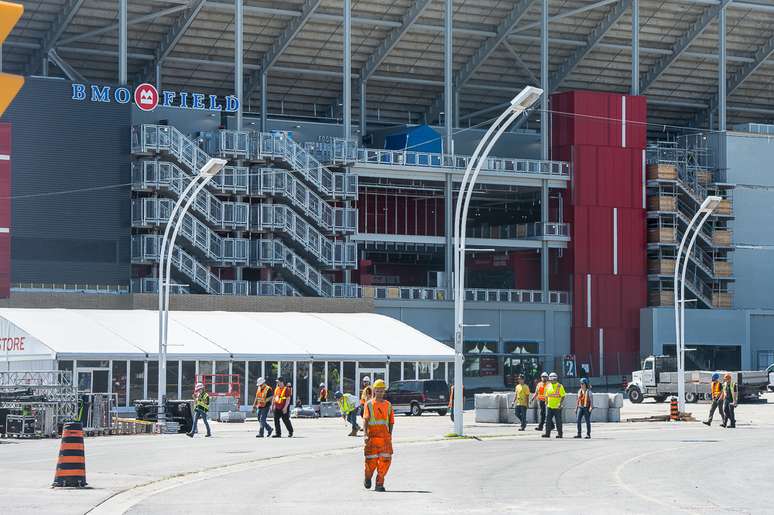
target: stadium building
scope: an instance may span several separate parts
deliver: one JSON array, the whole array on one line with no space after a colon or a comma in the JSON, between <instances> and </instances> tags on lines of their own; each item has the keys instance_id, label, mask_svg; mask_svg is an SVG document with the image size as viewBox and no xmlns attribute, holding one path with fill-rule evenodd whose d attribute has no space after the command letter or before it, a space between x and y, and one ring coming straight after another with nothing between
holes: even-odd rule
<instances>
[{"instance_id":1,"label":"stadium building","mask_svg":"<svg viewBox=\"0 0 774 515\"><path fill-rule=\"evenodd\" d=\"M569 0L344 2L325 0L273 4L259 1L151 0L104 2L51 0L25 3L25 15L2 47L2 71L26 75L26 85L0 122L1 191L0 284L8 307L148 307L157 283L159 244L173 204L209 157L228 159L227 167L200 193L185 219L173 252L174 305L183 310L204 297L210 310L251 311L261 303L303 311L363 310L391 316L444 343L453 341L452 220L460 181L474 148L491 122L526 84L542 87L546 95L499 140L479 176L467 223L468 247L464 352L466 387L511 387L516 374L563 367L569 358L579 373L621 380L649 353L674 353L673 276L678 245L708 194L723 198L697 237L687 271L687 342L693 360L709 368L762 368L774 360L774 348L766 338L774 324L774 276L770 164L774 151L770 84L774 6L755 1L683 0Z\"/></svg>"}]
</instances>

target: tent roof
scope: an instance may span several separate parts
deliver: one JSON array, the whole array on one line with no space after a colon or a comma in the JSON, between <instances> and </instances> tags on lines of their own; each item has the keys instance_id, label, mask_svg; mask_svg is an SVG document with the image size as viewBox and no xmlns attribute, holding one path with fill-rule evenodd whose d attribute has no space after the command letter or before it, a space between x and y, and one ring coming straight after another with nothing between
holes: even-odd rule
<instances>
[{"instance_id":1,"label":"tent roof","mask_svg":"<svg viewBox=\"0 0 774 515\"><path fill-rule=\"evenodd\" d=\"M387 360L447 361L453 360L453 349L401 322L383 315L363 313L347 314L226 312L212 311L171 311L169 316L168 355L171 359L211 359L340 360L380 361ZM59 358L100 359L133 359L156 356L158 345L158 312L145 310L12 309L0 309L0 315L11 336L26 336L40 342Z\"/></svg>"}]
</instances>

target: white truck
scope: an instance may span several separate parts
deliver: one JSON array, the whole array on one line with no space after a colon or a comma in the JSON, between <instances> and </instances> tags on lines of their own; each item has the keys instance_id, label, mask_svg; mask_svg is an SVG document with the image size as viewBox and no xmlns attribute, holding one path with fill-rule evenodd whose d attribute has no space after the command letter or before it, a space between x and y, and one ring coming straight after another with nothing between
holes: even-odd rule
<instances>
[{"instance_id":1,"label":"white truck","mask_svg":"<svg viewBox=\"0 0 774 515\"><path fill-rule=\"evenodd\" d=\"M669 356L649 356L643 362L642 369L632 372L632 381L627 384L626 393L631 403L640 403L646 398L654 398L656 402L663 402L668 398L677 395L677 375L676 358ZM741 371L732 373L739 390L741 400L757 399L766 389L769 383L769 373L765 371ZM692 370L685 372L685 401L691 403L702 400L711 400L711 378L713 371ZM718 371L722 377L725 372Z\"/></svg>"},{"instance_id":2,"label":"white truck","mask_svg":"<svg viewBox=\"0 0 774 515\"><path fill-rule=\"evenodd\" d=\"M770 392L774 392L774 364L772 364L765 370L768 375L769 380L768 389Z\"/></svg>"}]
</instances>

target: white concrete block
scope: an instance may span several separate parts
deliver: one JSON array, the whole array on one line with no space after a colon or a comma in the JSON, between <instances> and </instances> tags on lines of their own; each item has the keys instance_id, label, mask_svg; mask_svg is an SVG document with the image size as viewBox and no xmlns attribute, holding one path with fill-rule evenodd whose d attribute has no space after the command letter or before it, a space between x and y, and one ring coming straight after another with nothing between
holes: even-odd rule
<instances>
[{"instance_id":1,"label":"white concrete block","mask_svg":"<svg viewBox=\"0 0 774 515\"><path fill-rule=\"evenodd\" d=\"M500 410L497 408L475 408L475 421L478 423L500 423Z\"/></svg>"},{"instance_id":2,"label":"white concrete block","mask_svg":"<svg viewBox=\"0 0 774 515\"><path fill-rule=\"evenodd\" d=\"M623 393L617 393L615 394L608 394L609 400L609 408L623 408Z\"/></svg>"},{"instance_id":3,"label":"white concrete block","mask_svg":"<svg viewBox=\"0 0 774 515\"><path fill-rule=\"evenodd\" d=\"M621 421L620 408L609 408L607 414L607 421L613 423L617 423Z\"/></svg>"},{"instance_id":4,"label":"white concrete block","mask_svg":"<svg viewBox=\"0 0 774 515\"><path fill-rule=\"evenodd\" d=\"M609 405L609 399L608 394L604 393L593 393L592 395L593 403L593 407L596 409L608 409Z\"/></svg>"},{"instance_id":5,"label":"white concrete block","mask_svg":"<svg viewBox=\"0 0 774 515\"><path fill-rule=\"evenodd\" d=\"M485 409L499 409L503 400L504 396L500 394L476 394L474 398L474 405L476 409L480 408Z\"/></svg>"},{"instance_id":6,"label":"white concrete block","mask_svg":"<svg viewBox=\"0 0 774 515\"><path fill-rule=\"evenodd\" d=\"M539 419L539 413L538 409L534 408L535 409L531 408L527 410L527 422L531 424L537 424Z\"/></svg>"},{"instance_id":7,"label":"white concrete block","mask_svg":"<svg viewBox=\"0 0 774 515\"><path fill-rule=\"evenodd\" d=\"M608 417L607 412L608 414L609 409L594 408L591 413L591 419L593 423L600 422L607 422Z\"/></svg>"}]
</instances>

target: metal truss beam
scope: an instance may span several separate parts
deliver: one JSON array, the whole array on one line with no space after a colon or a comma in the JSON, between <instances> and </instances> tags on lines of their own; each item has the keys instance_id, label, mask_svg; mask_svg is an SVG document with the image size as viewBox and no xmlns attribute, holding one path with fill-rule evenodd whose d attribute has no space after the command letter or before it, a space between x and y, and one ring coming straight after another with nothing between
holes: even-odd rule
<instances>
[{"instance_id":1,"label":"metal truss beam","mask_svg":"<svg viewBox=\"0 0 774 515\"><path fill-rule=\"evenodd\" d=\"M138 82L146 80L155 73L157 65L161 65L184 35L206 3L206 0L191 0L183 13L179 16L159 43L155 53L155 60L145 65L140 77L138 77Z\"/></svg>"},{"instance_id":2,"label":"metal truss beam","mask_svg":"<svg viewBox=\"0 0 774 515\"><path fill-rule=\"evenodd\" d=\"M402 20L400 27L394 28L381 43L375 52L369 58L361 70L361 80L366 81L376 70L410 28L423 13L430 4L432 0L416 0L413 4Z\"/></svg>"},{"instance_id":3,"label":"metal truss beam","mask_svg":"<svg viewBox=\"0 0 774 515\"><path fill-rule=\"evenodd\" d=\"M689 47L703 32L718 15L721 9L726 7L733 0L721 0L721 3L706 8L698 20L691 26L689 30L680 37L674 45L669 54L665 55L654 64L646 73L641 82L640 89L640 93L644 94L647 90Z\"/></svg>"},{"instance_id":4,"label":"metal truss beam","mask_svg":"<svg viewBox=\"0 0 774 515\"><path fill-rule=\"evenodd\" d=\"M67 77L70 81L82 83L86 82L83 76L79 73L68 63L58 55L55 49L50 49L47 55L49 61L54 63Z\"/></svg>"},{"instance_id":5,"label":"metal truss beam","mask_svg":"<svg viewBox=\"0 0 774 515\"><path fill-rule=\"evenodd\" d=\"M295 37L303 28L310 19L320 4L322 0L305 0L300 16L293 18L262 58L261 62L260 69L251 75L245 86L244 93L244 101L250 98L251 94L260 83L260 75L263 73L268 73L269 69L274 65L284 51L292 42ZM248 11L247 6L244 11Z\"/></svg>"},{"instance_id":6,"label":"metal truss beam","mask_svg":"<svg viewBox=\"0 0 774 515\"><path fill-rule=\"evenodd\" d=\"M114 33L119 27L119 23L115 23L102 28L71 36L60 40L58 45L64 45L106 33ZM176 6L154 13L127 20L127 26L129 26L156 20L158 18L186 10L188 6Z\"/></svg>"},{"instance_id":7,"label":"metal truss beam","mask_svg":"<svg viewBox=\"0 0 774 515\"><path fill-rule=\"evenodd\" d=\"M68 0L42 39L39 51L33 53L27 66L25 75L30 75L39 69L44 58L47 58L49 50L55 47L60 37L65 31L76 14L84 2L84 0Z\"/></svg>"},{"instance_id":8,"label":"metal truss beam","mask_svg":"<svg viewBox=\"0 0 774 515\"><path fill-rule=\"evenodd\" d=\"M633 0L620 0L618 3L600 23L595 26L588 37L585 45L577 48L570 56L549 79L549 92L556 91L561 84L575 69L583 60L601 41L617 23L631 6Z\"/></svg>"},{"instance_id":9,"label":"metal truss beam","mask_svg":"<svg viewBox=\"0 0 774 515\"><path fill-rule=\"evenodd\" d=\"M757 50L754 56L753 61L745 64L735 73L730 77L727 83L726 95L730 96L774 54L774 35L762 46ZM720 102L719 94L715 93L707 103L708 107L706 111L698 114L695 121L697 125L706 120L708 120L711 113L718 109Z\"/></svg>"},{"instance_id":10,"label":"metal truss beam","mask_svg":"<svg viewBox=\"0 0 774 515\"><path fill-rule=\"evenodd\" d=\"M522 59L518 53L511 44L504 40L503 46L509 51L516 62L522 70L527 74L530 81L533 85L538 85L540 81Z\"/></svg>"},{"instance_id":11,"label":"metal truss beam","mask_svg":"<svg viewBox=\"0 0 774 515\"><path fill-rule=\"evenodd\" d=\"M455 75L454 80L454 90L457 90L465 85L466 82L470 80L478 69L494 52L502 43L535 2L535 0L519 0L515 6L506 17L498 26L494 36L485 40L477 50ZM443 102L443 94L436 97L428 110L428 120L433 120L438 116L442 108Z\"/></svg>"}]
</instances>

